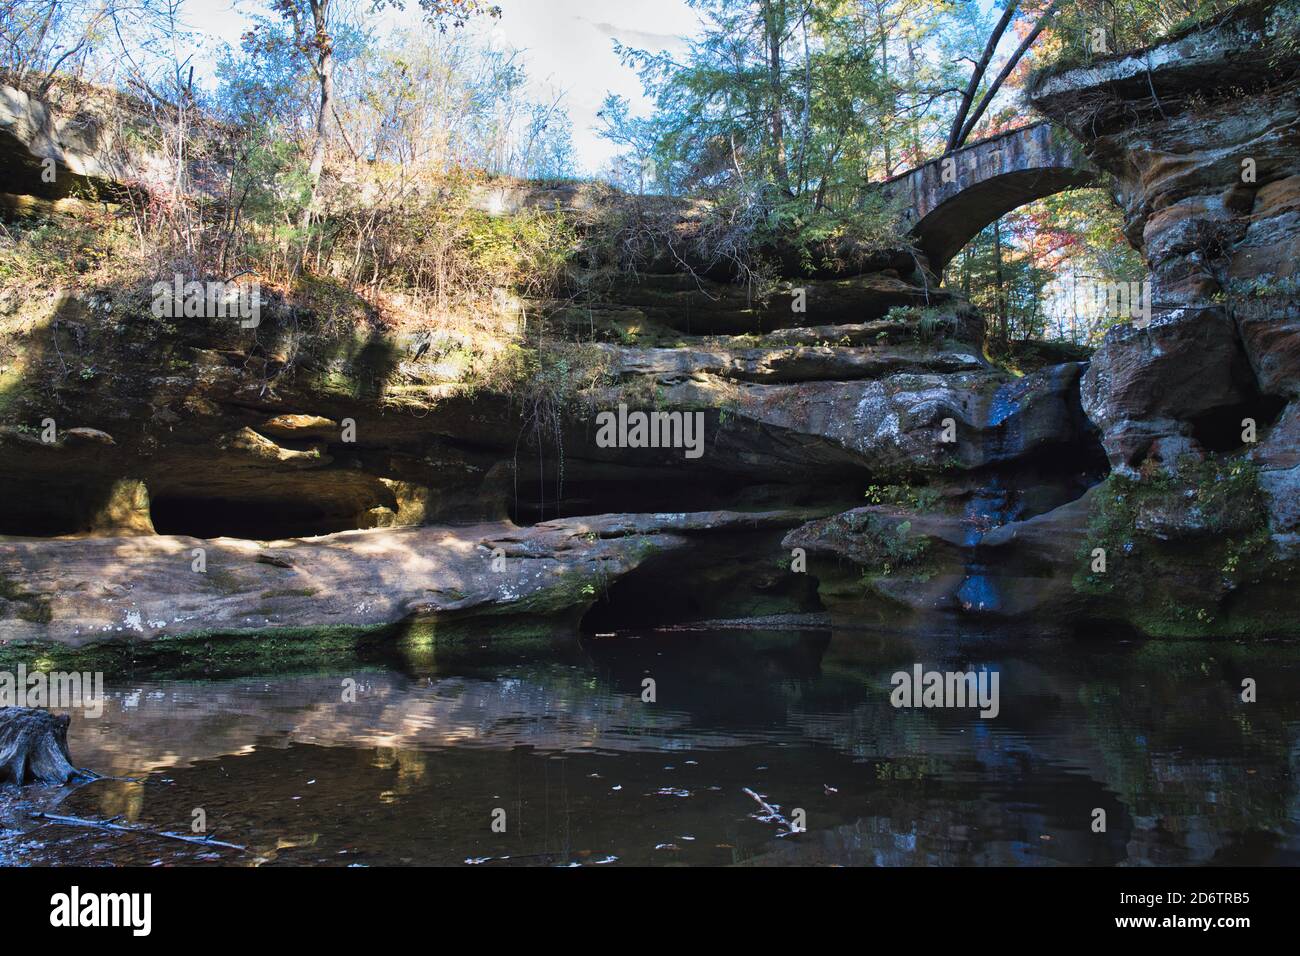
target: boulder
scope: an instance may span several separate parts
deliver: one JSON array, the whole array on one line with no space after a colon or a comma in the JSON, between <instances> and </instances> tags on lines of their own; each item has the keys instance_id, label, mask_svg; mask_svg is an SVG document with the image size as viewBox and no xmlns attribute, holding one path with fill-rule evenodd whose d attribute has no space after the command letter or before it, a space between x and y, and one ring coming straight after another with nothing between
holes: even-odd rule
<instances>
[{"instance_id":1,"label":"boulder","mask_svg":"<svg viewBox=\"0 0 1300 956\"><path fill-rule=\"evenodd\" d=\"M1084 411L1101 432L1101 440L1114 470L1130 475L1150 456L1170 466L1181 455L1201 456L1203 450L1191 437L1194 419L1216 409L1237 405L1252 394L1250 366L1231 318L1220 308L1186 308L1156 316L1147 329L1122 324L1111 328L1094 356L1081 382L1081 400Z\"/></svg>"},{"instance_id":2,"label":"boulder","mask_svg":"<svg viewBox=\"0 0 1300 956\"><path fill-rule=\"evenodd\" d=\"M0 581L22 583L0 594L0 631L10 643L82 647L95 644L210 635L294 635L339 628L362 633L413 620L441 624L527 618L536 629L571 628L608 586L658 552L686 549L694 536L795 525L808 517L802 510L756 513L722 512L599 516L544 522L525 528L505 523L366 530L265 544L239 539L204 540L178 536L0 540ZM204 561L197 566L195 554L201 547Z\"/></svg>"}]
</instances>

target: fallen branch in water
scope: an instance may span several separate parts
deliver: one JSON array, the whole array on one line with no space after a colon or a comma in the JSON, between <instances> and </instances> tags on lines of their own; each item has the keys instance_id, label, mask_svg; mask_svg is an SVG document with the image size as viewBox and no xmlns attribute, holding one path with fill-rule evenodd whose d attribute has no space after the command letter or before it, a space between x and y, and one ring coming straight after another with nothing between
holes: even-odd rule
<instances>
[{"instance_id":1,"label":"fallen branch in water","mask_svg":"<svg viewBox=\"0 0 1300 956\"><path fill-rule=\"evenodd\" d=\"M69 816L57 815L37 812L30 815L35 819L39 819L58 824L77 826L169 839L197 845L222 847L246 852L251 852L247 847L217 840L210 836L200 837L117 824L113 820L101 821Z\"/></svg>"},{"instance_id":2,"label":"fallen branch in water","mask_svg":"<svg viewBox=\"0 0 1300 956\"><path fill-rule=\"evenodd\" d=\"M765 816L758 818L764 822L775 821L794 833L794 827L778 810L768 803L753 790L746 787L741 790L757 802L764 812Z\"/></svg>"}]
</instances>

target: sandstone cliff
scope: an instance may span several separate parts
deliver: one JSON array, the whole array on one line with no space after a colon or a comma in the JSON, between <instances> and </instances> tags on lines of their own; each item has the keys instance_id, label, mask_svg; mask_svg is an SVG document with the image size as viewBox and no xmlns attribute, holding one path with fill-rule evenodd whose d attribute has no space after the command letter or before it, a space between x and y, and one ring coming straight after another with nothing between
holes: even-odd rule
<instances>
[{"instance_id":1,"label":"sandstone cliff","mask_svg":"<svg viewBox=\"0 0 1300 956\"><path fill-rule=\"evenodd\" d=\"M1105 175L1153 275L1155 310L1150 327L1116 326L1094 356L1047 348L1041 365L1018 377L984 356L980 319L911 252L843 254L835 268L786 269L784 282L758 293L724 269L656 253L635 273L572 272L571 285L549 299L511 299L474 329L395 327L365 316L341 328L301 302L270 297L255 329L222 319L159 320L136 289L35 287L0 300L0 638L14 650L302 635L512 629L533 632L711 618L827 612L840 623L922 627L954 614L1045 630L1132 627L1145 634L1295 634L1288 601L1296 583L1300 465L1300 323L1293 269L1300 242L1299 57L1286 29L1288 4L1254 6L1140 53L1038 78L1033 105L1075 137L1091 166L1067 160L1056 136L1034 132L1057 177L1035 180L1034 168L983 173L968 215ZM692 459L679 448L601 447L595 417L617 406L703 417L705 453ZM618 198L580 190L488 184L476 201L493 215L538 203L583 216ZM41 108L14 100L0 148L18 179L54 148L30 122ZM114 176L63 142L55 158L86 180ZM970 228L946 205L943 237Z\"/></svg>"}]
</instances>

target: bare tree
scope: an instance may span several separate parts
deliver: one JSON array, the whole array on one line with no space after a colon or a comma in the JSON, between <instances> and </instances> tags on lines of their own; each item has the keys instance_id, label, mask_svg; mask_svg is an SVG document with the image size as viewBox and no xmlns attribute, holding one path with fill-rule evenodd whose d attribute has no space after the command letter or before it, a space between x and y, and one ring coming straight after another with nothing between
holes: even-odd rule
<instances>
[{"instance_id":1,"label":"bare tree","mask_svg":"<svg viewBox=\"0 0 1300 956\"><path fill-rule=\"evenodd\" d=\"M959 108L953 122L945 148L945 153L950 153L960 145L966 119L977 91L1001 38L1010 24L1015 15L1019 0L1007 0L1003 13L993 30L987 42L980 60L974 66L971 77L963 94Z\"/></svg>"},{"instance_id":2,"label":"bare tree","mask_svg":"<svg viewBox=\"0 0 1300 956\"><path fill-rule=\"evenodd\" d=\"M962 128L954 146L959 146L965 143L978 122L1004 82L1035 41L1059 7L1060 0L1053 0L1015 51L1009 58L998 75L986 91L979 103Z\"/></svg>"},{"instance_id":3,"label":"bare tree","mask_svg":"<svg viewBox=\"0 0 1300 956\"><path fill-rule=\"evenodd\" d=\"M76 65L78 75L84 70L87 55L100 33L118 13L118 4L110 0L99 0L89 3L64 0L6 0L0 3L0 64L13 81L42 96L47 93L58 74Z\"/></svg>"}]
</instances>

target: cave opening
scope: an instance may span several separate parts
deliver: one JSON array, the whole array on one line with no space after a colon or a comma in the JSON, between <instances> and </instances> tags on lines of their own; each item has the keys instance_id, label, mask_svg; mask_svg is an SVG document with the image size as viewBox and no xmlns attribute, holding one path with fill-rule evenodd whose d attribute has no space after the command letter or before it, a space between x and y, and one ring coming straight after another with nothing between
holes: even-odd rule
<instances>
[{"instance_id":1,"label":"cave opening","mask_svg":"<svg viewBox=\"0 0 1300 956\"><path fill-rule=\"evenodd\" d=\"M609 585L585 614L579 628L586 634L707 621L754 619L778 615L807 613L825 610L818 595L818 580L807 572L794 573L789 566L789 552L780 544L787 529L767 529L759 531L701 535L690 550L666 552L648 559L642 565Z\"/></svg>"},{"instance_id":2,"label":"cave opening","mask_svg":"<svg viewBox=\"0 0 1300 956\"><path fill-rule=\"evenodd\" d=\"M0 534L27 537L54 537L81 533L85 530L84 511L73 506L34 498L21 498L0 494Z\"/></svg>"},{"instance_id":3,"label":"cave opening","mask_svg":"<svg viewBox=\"0 0 1300 956\"><path fill-rule=\"evenodd\" d=\"M1286 405L1286 400L1280 396L1259 394L1237 404L1215 408L1201 414L1191 420L1192 436L1206 451L1220 454L1238 450L1246 444L1243 438L1244 420L1251 419L1255 424L1257 437L1262 438L1263 432L1277 421Z\"/></svg>"},{"instance_id":4,"label":"cave opening","mask_svg":"<svg viewBox=\"0 0 1300 956\"><path fill-rule=\"evenodd\" d=\"M54 537L89 533L95 525L95 519L111 498L111 483L92 481L85 484L63 483L42 475L26 480L0 480L0 534L30 537Z\"/></svg>"},{"instance_id":5,"label":"cave opening","mask_svg":"<svg viewBox=\"0 0 1300 956\"><path fill-rule=\"evenodd\" d=\"M331 511L316 502L297 499L232 499L159 495L151 500L151 516L156 533L208 538L226 537L263 540L317 536L355 529L357 525L355 515Z\"/></svg>"},{"instance_id":6,"label":"cave opening","mask_svg":"<svg viewBox=\"0 0 1300 956\"><path fill-rule=\"evenodd\" d=\"M585 633L605 633L641 627L652 627L698 620L703 616L703 608L699 600L686 588L664 588L664 582L656 576L644 575L634 572L611 584L582 618L580 630Z\"/></svg>"}]
</instances>

